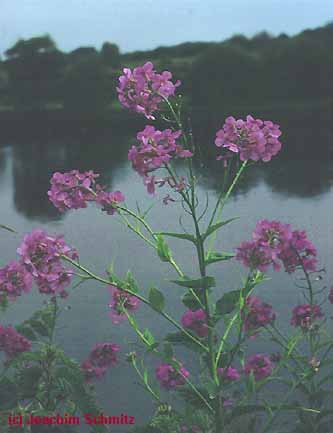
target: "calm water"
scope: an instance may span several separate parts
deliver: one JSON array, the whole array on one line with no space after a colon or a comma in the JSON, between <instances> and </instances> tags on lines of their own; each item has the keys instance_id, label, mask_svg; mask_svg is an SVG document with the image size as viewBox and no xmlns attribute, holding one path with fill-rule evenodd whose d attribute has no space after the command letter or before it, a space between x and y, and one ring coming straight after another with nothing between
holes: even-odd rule
<instances>
[{"instance_id":1,"label":"calm water","mask_svg":"<svg viewBox=\"0 0 333 433\"><path fill-rule=\"evenodd\" d=\"M154 285L164 291L169 301L168 309L174 317L179 317L184 309L178 300L183 290L167 281L176 275L167 265L160 262L152 249L123 227L116 217L107 216L93 207L60 215L49 203L46 195L51 174L56 170L91 169L102 174L102 182L114 190L121 190L125 195L129 207L134 207L136 201L146 206L156 201L148 219L155 230L179 231L178 220L182 212L181 206L173 204L162 205L163 191L154 198L148 197L140 178L132 170L127 161L127 152L132 140L120 134L108 138L102 137L97 140L75 139L15 144L9 143L0 149L0 171L1 223L13 226L20 234L16 235L1 231L1 266L15 258L15 251L23 234L39 226L51 233L63 233L68 244L77 247L82 262L101 275L113 259L116 272L123 276L130 268L144 291ZM320 261L327 269L327 284L332 284L333 230L332 226L333 204L333 164L328 158L319 158L317 152L316 157L298 158L286 156L275 163L250 169L244 182L225 208L225 218L239 215L239 219L219 236L217 247L230 252L242 241L249 238L256 222L259 218L278 219L291 224L296 228L305 229L318 248ZM72 307L63 311L57 334L58 341L64 346L66 353L80 360L84 359L95 342L112 340L122 346L122 363L110 371L103 383L97 385L99 400L107 414L127 413L135 416L138 423L143 422L153 413L153 406L143 390L137 385L134 373L124 360L126 351L140 349L135 346L135 336L127 324L113 325L107 315L109 295L105 287L88 281L72 292L65 304ZM290 277L281 272L274 275L273 280L258 288L257 293L266 301L274 305L283 328L287 326L292 305L302 298ZM235 263L212 265L210 271L219 283L215 290L218 297L226 290L236 289L246 270ZM16 324L28 318L36 308L42 304L43 297L35 293L18 300L5 315L3 322ZM200 179L199 196L204 199L207 192L211 206L217 194L221 174L218 166L204 166L196 171ZM189 275L196 275L194 251L189 246L175 240L169 242L184 271ZM156 337L164 335L170 328L151 311L141 308L136 317L143 326L151 326ZM189 370L193 371L195 360L185 353L177 352L183 358ZM185 217L184 224L191 231L190 222ZM316 147L317 143L308 143Z\"/></svg>"}]
</instances>

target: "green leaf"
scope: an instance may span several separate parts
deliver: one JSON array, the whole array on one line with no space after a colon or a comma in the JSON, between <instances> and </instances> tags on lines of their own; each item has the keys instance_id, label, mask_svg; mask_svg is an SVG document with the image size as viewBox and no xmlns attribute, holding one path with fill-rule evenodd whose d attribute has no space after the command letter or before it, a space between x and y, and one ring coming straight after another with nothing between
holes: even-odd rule
<instances>
[{"instance_id":1,"label":"green leaf","mask_svg":"<svg viewBox=\"0 0 333 433\"><path fill-rule=\"evenodd\" d=\"M197 344L189 337L185 334L181 332L176 332L174 333L170 333L166 335L165 340L166 341L173 344L177 344L182 345L195 352L202 352L204 351L202 347Z\"/></svg>"},{"instance_id":2,"label":"green leaf","mask_svg":"<svg viewBox=\"0 0 333 433\"><path fill-rule=\"evenodd\" d=\"M196 238L192 235L191 235L184 233L165 232L157 232L159 233L155 233L155 235L161 235L166 236L173 237L185 240L188 240L195 244L196 244Z\"/></svg>"},{"instance_id":3,"label":"green leaf","mask_svg":"<svg viewBox=\"0 0 333 433\"><path fill-rule=\"evenodd\" d=\"M32 341L38 340L37 339L37 337L31 327L25 324L20 324L22 325L18 325L15 327L17 331L25 337Z\"/></svg>"},{"instance_id":4,"label":"green leaf","mask_svg":"<svg viewBox=\"0 0 333 433\"><path fill-rule=\"evenodd\" d=\"M190 288L199 289L214 287L216 283L214 277L213 277L208 276L197 279L193 280L193 279L172 280L170 281L182 287Z\"/></svg>"},{"instance_id":5,"label":"green leaf","mask_svg":"<svg viewBox=\"0 0 333 433\"><path fill-rule=\"evenodd\" d=\"M38 389L39 381L43 373L43 371L41 367L35 365L27 368L25 368L18 373L18 379L17 383L18 383L19 392L22 398L30 398L34 397Z\"/></svg>"},{"instance_id":6,"label":"green leaf","mask_svg":"<svg viewBox=\"0 0 333 433\"><path fill-rule=\"evenodd\" d=\"M0 303L0 309L3 313L4 312L7 310L9 303L7 296L1 296Z\"/></svg>"},{"instance_id":7,"label":"green leaf","mask_svg":"<svg viewBox=\"0 0 333 433\"><path fill-rule=\"evenodd\" d=\"M182 303L187 307L192 310L195 310L201 308L201 306L198 300L194 295L193 293L189 292L188 292L184 294L182 298ZM198 294L196 293L199 299L200 299L202 302L200 294Z\"/></svg>"},{"instance_id":8,"label":"green leaf","mask_svg":"<svg viewBox=\"0 0 333 433\"><path fill-rule=\"evenodd\" d=\"M0 228L8 231L13 233L17 233L14 229L6 225L0 224Z\"/></svg>"},{"instance_id":9,"label":"green leaf","mask_svg":"<svg viewBox=\"0 0 333 433\"><path fill-rule=\"evenodd\" d=\"M217 252L211 252L206 256L205 263L207 265L222 261L227 261L235 257L235 254L234 253L222 252L221 253Z\"/></svg>"},{"instance_id":10,"label":"green leaf","mask_svg":"<svg viewBox=\"0 0 333 433\"><path fill-rule=\"evenodd\" d=\"M126 276L126 280L128 287L126 287L134 293L138 293L139 292L139 288L137 283L132 274L130 271L128 271Z\"/></svg>"},{"instance_id":11,"label":"green leaf","mask_svg":"<svg viewBox=\"0 0 333 433\"><path fill-rule=\"evenodd\" d=\"M206 410L207 408L205 404L199 396L193 390L193 389L187 386L184 386L180 387L176 390L178 394L180 394L184 401L185 401L191 405L195 408ZM202 387L196 387L196 388L204 398L208 401L209 401L209 397L208 393L206 389Z\"/></svg>"},{"instance_id":12,"label":"green leaf","mask_svg":"<svg viewBox=\"0 0 333 433\"><path fill-rule=\"evenodd\" d=\"M146 328L144 331L143 335L144 337L147 341L150 346L154 344L155 343L155 339L151 332Z\"/></svg>"},{"instance_id":13,"label":"green leaf","mask_svg":"<svg viewBox=\"0 0 333 433\"><path fill-rule=\"evenodd\" d=\"M3 412L3 410L8 410L14 408L18 403L18 392L17 385L7 378L6 377L1 380L0 385L0 408Z\"/></svg>"},{"instance_id":14,"label":"green leaf","mask_svg":"<svg viewBox=\"0 0 333 433\"><path fill-rule=\"evenodd\" d=\"M157 311L163 311L165 303L164 297L162 293L157 289L153 287L153 288L150 289L149 294L149 301L153 309L154 309Z\"/></svg>"},{"instance_id":15,"label":"green leaf","mask_svg":"<svg viewBox=\"0 0 333 433\"><path fill-rule=\"evenodd\" d=\"M157 252L160 259L164 262L170 262L172 257L171 252L169 247L161 235L156 235L157 241Z\"/></svg>"},{"instance_id":16,"label":"green leaf","mask_svg":"<svg viewBox=\"0 0 333 433\"><path fill-rule=\"evenodd\" d=\"M27 321L28 323L35 332L44 337L46 337L50 336L50 331L46 324L41 320L38 320L33 318Z\"/></svg>"},{"instance_id":17,"label":"green leaf","mask_svg":"<svg viewBox=\"0 0 333 433\"><path fill-rule=\"evenodd\" d=\"M172 360L174 355L173 348L170 342L165 342L163 346L164 348L164 355L167 360Z\"/></svg>"},{"instance_id":18,"label":"green leaf","mask_svg":"<svg viewBox=\"0 0 333 433\"><path fill-rule=\"evenodd\" d=\"M211 226L202 237L204 241L208 236L209 236L220 228L224 226L237 219L239 219L239 217L236 217L229 219L225 221L220 222Z\"/></svg>"},{"instance_id":19,"label":"green leaf","mask_svg":"<svg viewBox=\"0 0 333 433\"><path fill-rule=\"evenodd\" d=\"M239 302L240 294L240 290L236 290L225 293L216 303L216 309L215 311L217 315L223 315L228 314L235 310L235 309Z\"/></svg>"}]
</instances>

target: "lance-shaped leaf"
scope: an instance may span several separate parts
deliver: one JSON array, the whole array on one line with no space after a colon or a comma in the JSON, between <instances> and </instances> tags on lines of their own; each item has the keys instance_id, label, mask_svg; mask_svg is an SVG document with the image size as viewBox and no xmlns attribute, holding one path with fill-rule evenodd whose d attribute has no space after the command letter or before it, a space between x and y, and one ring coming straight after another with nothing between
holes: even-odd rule
<instances>
[{"instance_id":1,"label":"lance-shaped leaf","mask_svg":"<svg viewBox=\"0 0 333 433\"><path fill-rule=\"evenodd\" d=\"M202 239L204 240L209 236L220 228L239 218L240 217L236 217L223 221L222 221L213 225L209 227L205 233L203 234Z\"/></svg>"},{"instance_id":2,"label":"lance-shaped leaf","mask_svg":"<svg viewBox=\"0 0 333 433\"><path fill-rule=\"evenodd\" d=\"M182 303L188 308L192 310L196 310L202 307L202 305L200 305L204 303L204 296L202 295L202 291L198 290L194 291L194 289L192 292L190 291L184 294L182 298Z\"/></svg>"},{"instance_id":3,"label":"lance-shaped leaf","mask_svg":"<svg viewBox=\"0 0 333 433\"><path fill-rule=\"evenodd\" d=\"M170 281L182 287L198 289L206 289L212 287L214 287L216 283L214 277L208 276L207 276L197 279L185 279L185 278L181 280L172 280Z\"/></svg>"},{"instance_id":4,"label":"lance-shaped leaf","mask_svg":"<svg viewBox=\"0 0 333 433\"><path fill-rule=\"evenodd\" d=\"M204 350L202 347L195 343L192 339L182 332L178 332L174 333L170 333L166 335L165 340L166 341L175 345L182 345L195 352L203 352Z\"/></svg>"},{"instance_id":5,"label":"lance-shaped leaf","mask_svg":"<svg viewBox=\"0 0 333 433\"><path fill-rule=\"evenodd\" d=\"M6 225L0 224L0 228L8 231L13 233L17 233L14 229Z\"/></svg>"},{"instance_id":6,"label":"lance-shaped leaf","mask_svg":"<svg viewBox=\"0 0 333 433\"><path fill-rule=\"evenodd\" d=\"M170 249L168 245L165 241L163 237L160 235L156 235L157 243L157 252L160 259L164 262L170 262L172 257Z\"/></svg>"},{"instance_id":7,"label":"lance-shaped leaf","mask_svg":"<svg viewBox=\"0 0 333 433\"><path fill-rule=\"evenodd\" d=\"M216 303L216 308L215 313L218 315L223 315L231 313L236 307L238 305L240 296L240 290L235 290L225 293Z\"/></svg>"},{"instance_id":8,"label":"lance-shaped leaf","mask_svg":"<svg viewBox=\"0 0 333 433\"><path fill-rule=\"evenodd\" d=\"M224 252L209 252L206 257L205 260L205 264L207 265L218 262L222 261L226 261L231 259L236 256L235 255L234 253Z\"/></svg>"},{"instance_id":9,"label":"lance-shaped leaf","mask_svg":"<svg viewBox=\"0 0 333 433\"><path fill-rule=\"evenodd\" d=\"M172 346L170 342L165 342L163 348L164 346L164 355L167 360L172 360L174 355Z\"/></svg>"},{"instance_id":10,"label":"lance-shaped leaf","mask_svg":"<svg viewBox=\"0 0 333 433\"><path fill-rule=\"evenodd\" d=\"M196 238L192 235L184 233L165 232L158 232L154 234L158 236L160 235L172 237L190 241L195 244L196 244Z\"/></svg>"},{"instance_id":11,"label":"lance-shaped leaf","mask_svg":"<svg viewBox=\"0 0 333 433\"><path fill-rule=\"evenodd\" d=\"M153 288L150 289L149 294L149 301L153 309L154 309L157 311L161 311L164 309L165 301L163 294L157 289L153 287Z\"/></svg>"}]
</instances>

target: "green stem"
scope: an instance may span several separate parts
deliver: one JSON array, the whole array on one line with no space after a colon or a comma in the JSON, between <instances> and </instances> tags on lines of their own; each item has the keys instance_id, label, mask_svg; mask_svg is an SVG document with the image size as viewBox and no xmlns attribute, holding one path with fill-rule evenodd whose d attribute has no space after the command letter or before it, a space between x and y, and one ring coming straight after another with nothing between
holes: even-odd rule
<instances>
[{"instance_id":1,"label":"green stem","mask_svg":"<svg viewBox=\"0 0 333 433\"><path fill-rule=\"evenodd\" d=\"M193 336L193 335L188 332L180 325L170 316L166 313L162 311L158 311L158 313L175 326L179 330L183 333L194 342L207 352L208 348L200 341ZM111 281L105 279L100 277L89 270L77 262L73 260L66 256L62 255L62 258L66 261L70 263L75 267L86 273L88 275L93 279L107 285L111 285ZM156 311L152 306L149 301L149 300L142 296L137 293L135 293L130 290L126 288L121 288L121 290L135 297L141 301L155 311Z\"/></svg>"}]
</instances>

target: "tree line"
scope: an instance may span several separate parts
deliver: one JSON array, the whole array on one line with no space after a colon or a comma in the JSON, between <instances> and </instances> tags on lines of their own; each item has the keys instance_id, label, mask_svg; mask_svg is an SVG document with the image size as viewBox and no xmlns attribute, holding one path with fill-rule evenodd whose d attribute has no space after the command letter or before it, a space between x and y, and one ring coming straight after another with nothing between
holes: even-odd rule
<instances>
[{"instance_id":1,"label":"tree line","mask_svg":"<svg viewBox=\"0 0 333 433\"><path fill-rule=\"evenodd\" d=\"M201 42L185 43L169 47L159 47L154 50L122 54L115 43L105 42L99 51L93 47L80 47L69 53L61 52L48 34L25 40L20 40L5 52L4 57L0 62L0 106L18 109L49 109L54 108L77 111L99 112L111 107L116 97L115 86L122 67L126 66L133 67L149 60L153 61L158 69L169 69L177 79L181 79L184 84L184 93L188 94L194 106L207 108L213 110L222 110L228 106L241 106L283 104L289 101L308 104L315 100L332 100L333 96L333 22L313 30L306 30L293 37L282 34L275 37L266 32L261 32L251 38L240 35L236 35L222 42Z\"/></svg>"}]
</instances>

